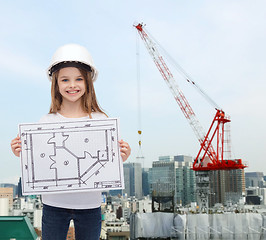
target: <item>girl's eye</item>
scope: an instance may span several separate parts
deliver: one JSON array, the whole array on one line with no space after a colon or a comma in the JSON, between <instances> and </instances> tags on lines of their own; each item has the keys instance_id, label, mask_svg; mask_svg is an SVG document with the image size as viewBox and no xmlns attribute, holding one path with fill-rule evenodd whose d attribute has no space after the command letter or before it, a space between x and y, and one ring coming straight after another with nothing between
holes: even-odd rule
<instances>
[{"instance_id":1,"label":"girl's eye","mask_svg":"<svg viewBox=\"0 0 266 240\"><path fill-rule=\"evenodd\" d=\"M77 78L77 81L82 81L84 79L80 78Z\"/></svg>"},{"instance_id":2,"label":"girl's eye","mask_svg":"<svg viewBox=\"0 0 266 240\"><path fill-rule=\"evenodd\" d=\"M67 82L69 80L67 79L62 79L62 82Z\"/></svg>"}]
</instances>

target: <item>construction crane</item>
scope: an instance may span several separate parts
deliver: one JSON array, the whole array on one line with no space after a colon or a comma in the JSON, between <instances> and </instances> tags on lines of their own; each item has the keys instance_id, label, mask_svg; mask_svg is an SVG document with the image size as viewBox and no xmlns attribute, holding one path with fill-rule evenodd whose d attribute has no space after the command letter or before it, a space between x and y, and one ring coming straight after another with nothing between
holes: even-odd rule
<instances>
[{"instance_id":1,"label":"construction crane","mask_svg":"<svg viewBox=\"0 0 266 240\"><path fill-rule=\"evenodd\" d=\"M200 144L200 149L194 161L192 169L197 172L198 179L197 181L199 189L199 195L201 195L201 200L202 208L207 208L208 203L208 191L209 185L207 172L213 170L224 170L243 169L248 166L244 165L241 159L224 159L225 145L226 140L225 135L225 124L231 121L226 115L224 111L216 106L216 113L209 129L205 135L205 133L192 108L176 82L173 75L169 69L162 56L159 52L155 43L144 29L144 25L140 23L134 26L137 30L155 64L163 78L167 84L180 108L193 130ZM193 82L183 70L182 74L186 79L190 83L197 87L194 81ZM216 142L216 148L212 147L215 140ZM200 90L208 99L209 97L200 89Z\"/></svg>"}]
</instances>

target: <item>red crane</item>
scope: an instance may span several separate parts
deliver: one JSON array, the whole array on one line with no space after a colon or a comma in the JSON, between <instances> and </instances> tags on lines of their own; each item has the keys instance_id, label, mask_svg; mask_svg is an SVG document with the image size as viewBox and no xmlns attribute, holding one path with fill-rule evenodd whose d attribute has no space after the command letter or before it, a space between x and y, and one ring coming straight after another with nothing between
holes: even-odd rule
<instances>
[{"instance_id":1,"label":"red crane","mask_svg":"<svg viewBox=\"0 0 266 240\"><path fill-rule=\"evenodd\" d=\"M231 121L225 114L221 109L216 108L216 113L211 125L206 135L202 127L190 105L186 98L178 86L171 72L167 66L163 58L160 54L155 44L148 35L143 28L143 24L139 23L141 24L134 26L136 28L156 66L170 89L181 110L185 116L192 128L197 137L200 144L200 149L194 161L193 166L193 170L198 171L221 170L243 169L248 166L243 164L241 159L233 159L235 160L224 159L225 131L224 125ZM187 81L196 84L186 76L185 76ZM215 140L216 138L216 148L214 148L212 144Z\"/></svg>"}]
</instances>

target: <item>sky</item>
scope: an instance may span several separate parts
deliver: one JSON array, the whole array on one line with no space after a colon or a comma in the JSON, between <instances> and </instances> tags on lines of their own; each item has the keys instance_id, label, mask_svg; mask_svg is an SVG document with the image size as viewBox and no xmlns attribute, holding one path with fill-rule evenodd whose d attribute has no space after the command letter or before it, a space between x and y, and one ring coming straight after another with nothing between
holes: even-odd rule
<instances>
[{"instance_id":1,"label":"sky","mask_svg":"<svg viewBox=\"0 0 266 240\"><path fill-rule=\"evenodd\" d=\"M0 123L1 130L0 139L0 182L16 183L20 175L20 159L13 155L10 148L10 142L18 134L18 124L36 122L49 111L50 101L50 83L46 74L52 55L59 46L69 43L77 43L86 47L92 56L100 75L95 83L96 95L101 106L110 117L120 117L120 136L131 145L132 153L127 162L140 162L145 167L151 167L152 162L158 160L159 156L174 155L188 155L195 158L199 149L199 142L144 46L133 25L144 22L146 29L166 51L189 75L231 118L231 135L232 157L241 159L250 166L245 171L260 171L266 173L266 142L265 138L266 128L266 85L265 81L266 71L265 45L266 41L265 23L266 19L266 1L262 0L181 0L177 1L139 0L132 1L124 0L94 1L90 0L40 1L1 1L0 30L0 43L1 101L2 111ZM204 129L208 129L216 111L205 99L177 73L170 62L169 67ZM141 139L143 147L139 148L138 129L142 130Z\"/></svg>"}]
</instances>

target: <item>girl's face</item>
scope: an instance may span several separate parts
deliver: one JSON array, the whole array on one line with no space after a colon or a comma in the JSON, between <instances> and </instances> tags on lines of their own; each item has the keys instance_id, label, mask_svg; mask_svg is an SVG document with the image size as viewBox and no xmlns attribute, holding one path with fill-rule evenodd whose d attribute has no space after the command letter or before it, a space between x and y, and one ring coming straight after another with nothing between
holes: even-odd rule
<instances>
[{"instance_id":1,"label":"girl's face","mask_svg":"<svg viewBox=\"0 0 266 240\"><path fill-rule=\"evenodd\" d=\"M81 103L81 98L84 94L86 90L85 80L80 72L77 68L73 67L66 67L68 68L63 68L59 70L57 82L58 82L59 91L62 96L63 103L74 103L78 102Z\"/></svg>"}]
</instances>

